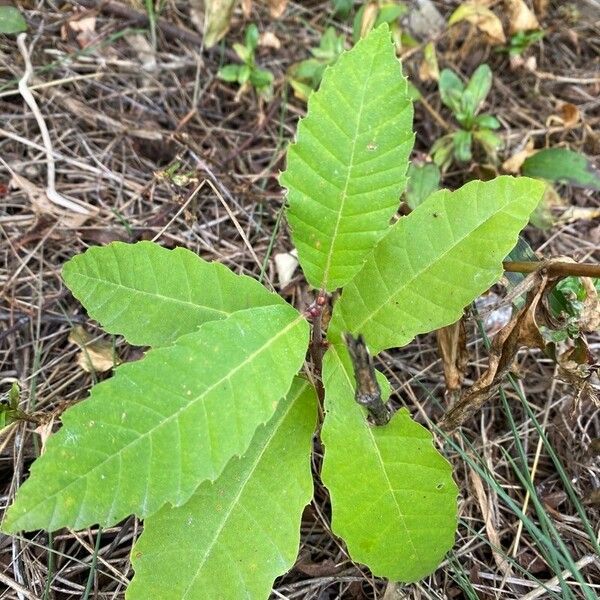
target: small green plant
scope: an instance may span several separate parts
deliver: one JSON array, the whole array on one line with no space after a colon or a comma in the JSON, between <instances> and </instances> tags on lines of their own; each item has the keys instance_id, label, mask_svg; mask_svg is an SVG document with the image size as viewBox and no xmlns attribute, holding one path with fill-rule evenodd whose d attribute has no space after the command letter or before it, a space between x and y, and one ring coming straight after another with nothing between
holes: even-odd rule
<instances>
[{"instance_id":1,"label":"small green plant","mask_svg":"<svg viewBox=\"0 0 600 600\"><path fill-rule=\"evenodd\" d=\"M452 70L445 69L440 73L439 88L442 103L451 110L460 127L459 129L438 139L434 144L431 150L434 162L444 170L455 160L459 162L469 162L472 158L472 148L474 142L478 143L483 149L486 155L495 160L497 151L502 145L502 139L492 131L500 127L499 119L489 114L478 114L491 88L492 80L492 72L488 65L484 64L478 67L466 85L461 80Z\"/></svg>"},{"instance_id":2,"label":"small green plant","mask_svg":"<svg viewBox=\"0 0 600 600\"><path fill-rule=\"evenodd\" d=\"M12 423L22 420L32 420L30 416L19 408L20 389L17 382L13 382L6 396L0 396L0 430L1 430Z\"/></svg>"},{"instance_id":3,"label":"small green plant","mask_svg":"<svg viewBox=\"0 0 600 600\"><path fill-rule=\"evenodd\" d=\"M318 47L310 50L313 57L292 65L289 72L290 83L296 95L302 99L307 100L311 93L319 87L326 68L333 65L344 50L345 38L343 34L338 35L333 27L329 27L324 33L321 39Z\"/></svg>"},{"instance_id":4,"label":"small green plant","mask_svg":"<svg viewBox=\"0 0 600 600\"><path fill-rule=\"evenodd\" d=\"M230 64L223 66L218 72L218 77L223 80L229 82L234 82L240 84L240 95L252 86L261 96L267 98L271 97L272 91L273 75L270 71L257 67L255 60L256 50L258 46L259 38L259 34L257 26L253 23L247 27L245 34L245 44L235 43L233 46L234 51L243 63L242 65Z\"/></svg>"},{"instance_id":5,"label":"small green plant","mask_svg":"<svg viewBox=\"0 0 600 600\"><path fill-rule=\"evenodd\" d=\"M321 476L331 495L333 531L346 542L351 559L366 564L374 574L403 582L417 581L434 570L453 543L457 520L457 491L449 464L432 444L432 435L403 409L393 412L385 405L391 389L384 375L374 370L371 353L405 345L417 335L457 321L466 306L502 276L502 263L543 192L543 184L526 178L501 177L489 182L472 181L456 191L438 190L391 226L404 187L413 141L411 100L385 24L361 41L326 71L321 87L309 99L307 116L299 123L296 142L290 145L281 184L287 189L287 214L303 271L316 296L301 312L251 278L237 275L221 264L207 262L185 249L168 250L149 242L92 248L66 263L62 276L73 293L108 332L121 334L132 344L152 347L142 360L120 366L113 377L93 387L90 397L64 412L62 429L50 439L2 524L3 531L111 526L132 513L146 520L131 555L135 575L126 595L129 600L147 599L268 598L274 578L288 571L297 557L302 511L313 495L312 440L318 430L324 450ZM327 328L323 308L337 296ZM322 403L323 422L316 428L318 403ZM368 414L377 414L378 427L369 421Z\"/></svg>"},{"instance_id":6,"label":"small green plant","mask_svg":"<svg viewBox=\"0 0 600 600\"><path fill-rule=\"evenodd\" d=\"M534 30L530 31L521 31L515 34L510 38L506 50L510 57L522 56L528 48L542 39L544 38L545 32L541 30Z\"/></svg>"}]
</instances>

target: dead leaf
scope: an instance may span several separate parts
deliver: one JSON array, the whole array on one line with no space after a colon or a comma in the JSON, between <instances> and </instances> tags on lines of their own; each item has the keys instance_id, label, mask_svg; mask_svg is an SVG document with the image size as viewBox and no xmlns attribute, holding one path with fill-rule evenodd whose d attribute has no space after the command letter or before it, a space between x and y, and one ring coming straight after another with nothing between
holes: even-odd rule
<instances>
[{"instance_id":1,"label":"dead leaf","mask_svg":"<svg viewBox=\"0 0 600 600\"><path fill-rule=\"evenodd\" d=\"M89 212L89 214L78 213L60 208L54 203L50 202L45 191L30 181L22 175L13 171L9 186L13 188L19 189L25 193L29 200L33 210L38 216L43 217L51 216L59 221L60 225L67 229L76 229L80 227L90 218L97 214L97 209L89 205L84 205Z\"/></svg>"},{"instance_id":2,"label":"dead leaf","mask_svg":"<svg viewBox=\"0 0 600 600\"><path fill-rule=\"evenodd\" d=\"M474 25L481 31L487 34L492 42L498 44L504 44L506 39L500 19L488 8L480 4L473 2L465 2L458 7L451 15L448 24L452 25L461 21L466 21Z\"/></svg>"},{"instance_id":3,"label":"dead leaf","mask_svg":"<svg viewBox=\"0 0 600 600\"><path fill-rule=\"evenodd\" d=\"M506 7L508 12L509 27L509 31L511 35L521 32L524 32L539 29L540 27L539 23L534 13L531 11L523 0L505 0Z\"/></svg>"},{"instance_id":4,"label":"dead leaf","mask_svg":"<svg viewBox=\"0 0 600 600\"><path fill-rule=\"evenodd\" d=\"M600 327L600 302L598 292L592 279L588 277L582 277L580 280L586 292L586 297L582 304L583 304L579 321L579 326L582 331L590 333L597 331Z\"/></svg>"},{"instance_id":5,"label":"dead leaf","mask_svg":"<svg viewBox=\"0 0 600 600\"><path fill-rule=\"evenodd\" d=\"M549 3L549 0L533 0L533 6L535 13L539 19L543 19L546 15Z\"/></svg>"},{"instance_id":6,"label":"dead leaf","mask_svg":"<svg viewBox=\"0 0 600 600\"><path fill-rule=\"evenodd\" d=\"M268 7L270 16L276 19L280 18L284 13L287 6L287 0L259 0ZM242 0L242 10L245 18L249 19L251 15L253 0Z\"/></svg>"},{"instance_id":7,"label":"dead leaf","mask_svg":"<svg viewBox=\"0 0 600 600\"><path fill-rule=\"evenodd\" d=\"M297 252L295 249L290 252L274 254L275 267L277 274L280 288L284 288L292 279L295 271L299 263L297 256Z\"/></svg>"},{"instance_id":8,"label":"dead leaf","mask_svg":"<svg viewBox=\"0 0 600 600\"><path fill-rule=\"evenodd\" d=\"M443 417L440 426L447 431L451 431L457 428L468 418L481 408L498 389L504 378L510 371L518 350L523 346L545 348L546 343L541 334L536 319L537 308L544 293L549 284L549 279L545 271L539 271L528 276L536 282L527 297L525 305L511 320L507 325L494 336L491 346L488 368L472 386L462 394L460 399ZM551 286L555 283L553 279Z\"/></svg>"},{"instance_id":9,"label":"dead leaf","mask_svg":"<svg viewBox=\"0 0 600 600\"><path fill-rule=\"evenodd\" d=\"M522 68L527 71L535 73L537 69L537 59L535 55L531 55L524 58L521 54L517 54L509 57L509 62L511 70L517 70Z\"/></svg>"},{"instance_id":10,"label":"dead leaf","mask_svg":"<svg viewBox=\"0 0 600 600\"><path fill-rule=\"evenodd\" d=\"M557 316L550 308L550 294L556 283L566 275L550 275L552 262L565 262L566 257L558 257L550 260L543 261L537 271L527 276L523 284L527 283L528 294L524 306L492 340L488 368L472 386L462 394L461 398L443 417L440 426L447 431L452 431L483 406L488 399L495 393L510 370L517 353L521 347L539 348L557 363L559 377L574 388L573 411L577 411L583 403L590 402L600 408L600 399L597 391L591 383L592 376L598 373L600 365L596 363L583 335L584 331L595 331L600 325L600 304L592 279L585 282L588 302L581 311L577 325L579 333L573 340L573 345L559 356L555 341L546 341L541 329L561 330L570 322L568 316Z\"/></svg>"},{"instance_id":11,"label":"dead leaf","mask_svg":"<svg viewBox=\"0 0 600 600\"><path fill-rule=\"evenodd\" d=\"M230 28L232 14L237 0L191 0L190 5L191 17L192 21L203 34L206 49L212 47L224 37Z\"/></svg>"},{"instance_id":12,"label":"dead leaf","mask_svg":"<svg viewBox=\"0 0 600 600\"><path fill-rule=\"evenodd\" d=\"M580 120L580 113L578 107L571 103L563 103L559 109L559 114L554 114L547 118L546 125L548 127L553 124L557 123L566 129L570 129L576 125Z\"/></svg>"},{"instance_id":13,"label":"dead leaf","mask_svg":"<svg viewBox=\"0 0 600 600\"><path fill-rule=\"evenodd\" d=\"M596 364L585 339L582 337L578 337L574 346L561 354L557 359L558 371L558 377L567 384L574 388L575 392L571 410L571 415L573 419L580 410L584 404L591 404L597 408L600 408L600 397L597 390L592 384L591 379L593 375L597 375L600 365Z\"/></svg>"},{"instance_id":14,"label":"dead leaf","mask_svg":"<svg viewBox=\"0 0 600 600\"><path fill-rule=\"evenodd\" d=\"M121 360L115 355L112 342L102 339L98 339L87 331L80 325L76 325L70 332L68 340L81 348L81 352L77 355L77 362L80 367L87 372L105 372L120 364Z\"/></svg>"},{"instance_id":15,"label":"dead leaf","mask_svg":"<svg viewBox=\"0 0 600 600\"><path fill-rule=\"evenodd\" d=\"M466 334L464 317L453 324L437 330L436 332L438 351L443 363L447 394L451 397L455 397L459 395L468 361L468 353L466 343Z\"/></svg>"},{"instance_id":16,"label":"dead leaf","mask_svg":"<svg viewBox=\"0 0 600 600\"><path fill-rule=\"evenodd\" d=\"M534 148L534 143L532 139L529 139L525 147L514 154L502 164L502 168L505 172L513 174L519 174L522 165L525 160L537 152Z\"/></svg>"},{"instance_id":17,"label":"dead leaf","mask_svg":"<svg viewBox=\"0 0 600 600\"><path fill-rule=\"evenodd\" d=\"M89 46L97 41L98 37L95 31L96 19L96 14L86 10L87 11L75 12L73 16L67 20L61 29L62 38L66 40L74 35L76 41L82 49Z\"/></svg>"},{"instance_id":18,"label":"dead leaf","mask_svg":"<svg viewBox=\"0 0 600 600\"><path fill-rule=\"evenodd\" d=\"M419 67L419 77L421 81L439 81L439 70L435 46L432 42L428 42L424 48L423 53L423 60Z\"/></svg>"},{"instance_id":19,"label":"dead leaf","mask_svg":"<svg viewBox=\"0 0 600 600\"><path fill-rule=\"evenodd\" d=\"M267 31L260 34L259 41L259 47L265 47L269 48L278 49L281 47L281 42L277 36L273 32Z\"/></svg>"},{"instance_id":20,"label":"dead leaf","mask_svg":"<svg viewBox=\"0 0 600 600\"><path fill-rule=\"evenodd\" d=\"M600 207L591 207L569 206L562 214L557 221L563 224L578 221L590 221L597 218L600 218Z\"/></svg>"},{"instance_id":21,"label":"dead leaf","mask_svg":"<svg viewBox=\"0 0 600 600\"><path fill-rule=\"evenodd\" d=\"M149 41L148 36L136 33L125 36L126 40L136 53L140 61L143 70L147 72L151 72L155 71L157 67L156 54Z\"/></svg>"},{"instance_id":22,"label":"dead leaf","mask_svg":"<svg viewBox=\"0 0 600 600\"><path fill-rule=\"evenodd\" d=\"M266 0L266 3L269 9L270 14L273 18L277 19L281 17L284 13L287 6L287 0Z\"/></svg>"},{"instance_id":23,"label":"dead leaf","mask_svg":"<svg viewBox=\"0 0 600 600\"><path fill-rule=\"evenodd\" d=\"M359 31L360 33L359 37L362 38L373 28L376 21L379 10L378 2L370 2L366 4L362 15L362 19L360 23Z\"/></svg>"},{"instance_id":24,"label":"dead leaf","mask_svg":"<svg viewBox=\"0 0 600 600\"><path fill-rule=\"evenodd\" d=\"M487 537L490 542L493 557L496 564L505 577L509 577L513 575L512 569L510 563L506 558L505 552L502 552L502 541L496 525L497 517L495 513L498 504L496 495L492 491L488 497L482 480L478 473L473 469L469 467L469 475L485 525Z\"/></svg>"},{"instance_id":25,"label":"dead leaf","mask_svg":"<svg viewBox=\"0 0 600 600\"><path fill-rule=\"evenodd\" d=\"M320 577L335 576L345 569L345 564L336 564L330 557L318 562L311 559L310 555L306 554L307 555L301 555L294 566L294 568L311 577Z\"/></svg>"},{"instance_id":26,"label":"dead leaf","mask_svg":"<svg viewBox=\"0 0 600 600\"><path fill-rule=\"evenodd\" d=\"M34 430L40 437L41 446L40 455L44 453L47 442L52 433L52 429L54 424L56 413L51 413L48 418L39 424Z\"/></svg>"}]
</instances>

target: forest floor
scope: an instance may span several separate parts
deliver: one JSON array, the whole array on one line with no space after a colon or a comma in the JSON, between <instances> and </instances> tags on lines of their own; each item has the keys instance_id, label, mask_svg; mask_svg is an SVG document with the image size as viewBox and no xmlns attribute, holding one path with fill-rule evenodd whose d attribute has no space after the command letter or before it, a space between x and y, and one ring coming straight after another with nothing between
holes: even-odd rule
<instances>
[{"instance_id":1,"label":"forest floor","mask_svg":"<svg viewBox=\"0 0 600 600\"><path fill-rule=\"evenodd\" d=\"M21 385L24 410L52 414L85 397L95 381L109 377L111 373L91 374L81 369L70 333L77 324L101 339L110 339L85 313L60 280L61 265L92 245L153 239L166 247L182 246L245 275L260 276L296 307L305 308L314 294L298 272L281 288L273 256L293 249L288 227L280 217L284 198L277 176L285 166L285 150L307 108L287 84L286 73L291 64L307 58L328 25L351 38L352 21L334 18L330 1L289 2L283 15L275 20L261 2L254 3L249 19L236 10L226 40L209 50L202 50L185 1L165 1L154 52L144 25L144 2L126 4L119 13L115 3L28 1L21 4L29 25L33 74L30 83L47 125L55 162L57 191L85 207L85 214L51 204L46 197L47 163L39 127L16 89L25 64L13 36L0 36L0 390L5 393L16 379ZM517 359L518 384L505 386L505 403L497 396L441 446L453 465L460 492L460 522L454 548L436 572L416 585L390 584L350 561L342 542L331 533L328 493L321 485L304 515L298 563L274 584L274 599L581 598L600 590L600 560L594 551L599 525L600 460L590 452L600 436L600 413L590 404L572 416L573 390L557 378L555 365L536 350L522 350ZM482 62L490 65L495 79L484 110L498 117L503 145L497 160L454 164L443 175L443 185L453 190L474 177L487 178L502 171L500 165L532 141L535 148L568 147L598 163L600 156L600 5L594 0L535 2L545 36L523 53L529 64L516 66L473 26L463 23L434 32L438 63L468 77ZM131 578L130 551L144 524L133 517L98 534L97 529L0 537L0 599L121 599ZM600 225L597 219L600 197L588 189L559 184L543 228L530 225L523 235L540 257L564 256L594 263L600 259ZM379 357L394 389L393 401L427 426L439 421L445 409L443 368L432 333ZM456 126L441 102L436 81L419 79L426 38L402 52L403 68L424 99L415 103L415 157L426 158L436 140ZM215 76L250 21L271 35L271 45L258 47L257 64L275 74L272 99L259 98L252 89L239 96L237 88ZM0 517L24 478L42 443L34 425L21 422L0 431ZM469 362L464 385L472 383L485 370L488 353L474 319L468 322ZM143 352L116 337L115 348L122 361L138 360ZM565 561L577 567L577 577L549 555L538 535L547 536ZM434 3L445 22L460 2L440 0ZM164 170L177 161L188 178L173 180ZM490 4L507 30L509 22L501 1ZM584 207L578 218L560 218L572 207ZM565 104L577 107L574 123L564 111ZM590 349L598 351L598 339L591 336ZM526 523L542 525L531 532ZM523 526L519 510L529 518Z\"/></svg>"}]
</instances>

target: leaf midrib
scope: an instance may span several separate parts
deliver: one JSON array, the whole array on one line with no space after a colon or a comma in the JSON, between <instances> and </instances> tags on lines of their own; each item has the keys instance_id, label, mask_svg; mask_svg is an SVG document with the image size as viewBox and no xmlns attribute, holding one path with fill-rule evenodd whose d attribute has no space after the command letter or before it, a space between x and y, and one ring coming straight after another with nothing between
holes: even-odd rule
<instances>
[{"instance_id":1,"label":"leaf midrib","mask_svg":"<svg viewBox=\"0 0 600 600\"><path fill-rule=\"evenodd\" d=\"M182 600L185 600L205 564L221 533L225 527L233 511L237 505L247 485L260 463L265 453L269 448L275 436L278 432L302 393L306 390L307 385L305 382L291 402L285 411L281 416L276 426L266 439L263 447L253 463L247 476L241 483L238 492L231 502L229 507L223 515L223 518L211 542L203 556L199 565L188 586L183 593Z\"/></svg>"},{"instance_id":2,"label":"leaf midrib","mask_svg":"<svg viewBox=\"0 0 600 600\"><path fill-rule=\"evenodd\" d=\"M389 492L393 499L398 515L400 521L407 535L408 541L416 557L421 556L414 544L409 528L407 527L404 515L399 505L386 469L384 461L373 434L371 427L367 425L366 428L369 434L369 438L376 453L376 455L387 483ZM335 355L339 365L343 372L352 393L354 389L351 379L341 359L336 345L332 345L331 350Z\"/></svg>"},{"instance_id":3,"label":"leaf midrib","mask_svg":"<svg viewBox=\"0 0 600 600\"><path fill-rule=\"evenodd\" d=\"M363 87L361 91L361 97L360 106L357 118L357 124L351 150L350 158L342 193L341 203L337 215L335 226L332 235L332 239L326 259L326 263L323 272L323 277L321 289L327 289L336 240L341 222L342 216L348 196L347 192L351 178L352 170L354 166L354 160L361 122L363 112L365 103L365 96L367 87L370 82L368 75L364 79ZM373 66L375 59L375 54L373 53L369 70L369 75L373 70Z\"/></svg>"},{"instance_id":4,"label":"leaf midrib","mask_svg":"<svg viewBox=\"0 0 600 600\"><path fill-rule=\"evenodd\" d=\"M214 389L229 379L237 372L248 364L257 356L268 349L275 341L284 335L304 319L303 315L298 315L291 323L272 337L258 349L246 358L239 364L205 390L198 396L192 399L185 405L159 423L157 426L143 433L139 437L120 448L118 452L109 456L84 474L50 495L45 496L42 500L29 509L25 514L17 519L16 524L20 521L29 513L34 511L41 505L53 498L56 502L56 497L92 474L120 454L122 454L130 447L135 445L154 433L164 426L180 416L185 411L191 406L195 405ZM84 507L82 503L74 523L78 522ZM163 503L168 502L170 497L166 497ZM137 516L143 517L148 516L141 513ZM145 503L145 499L141 499L140 504ZM104 518L104 520L111 515L107 514ZM202 481L200 479L198 486Z\"/></svg>"},{"instance_id":5,"label":"leaf midrib","mask_svg":"<svg viewBox=\"0 0 600 600\"><path fill-rule=\"evenodd\" d=\"M115 288L131 293L132 292L153 299L159 299L164 304L170 302L181 306L188 307L199 308L219 314L226 317L238 311L236 310L230 312L190 301L183 300L170 296L166 296L157 292L150 292L112 281L108 281L99 277L94 277L81 273L77 273L77 277L79 277L93 283Z\"/></svg>"}]
</instances>

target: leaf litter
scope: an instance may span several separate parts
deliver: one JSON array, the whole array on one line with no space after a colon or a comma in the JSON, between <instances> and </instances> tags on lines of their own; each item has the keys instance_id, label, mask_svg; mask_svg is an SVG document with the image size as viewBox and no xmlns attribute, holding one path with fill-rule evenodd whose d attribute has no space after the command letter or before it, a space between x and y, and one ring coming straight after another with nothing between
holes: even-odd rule
<instances>
[{"instance_id":1,"label":"leaf litter","mask_svg":"<svg viewBox=\"0 0 600 600\"><path fill-rule=\"evenodd\" d=\"M84 397L93 379L76 362L77 349L67 341L73 322L87 323L77 303L60 288L58 270L68 257L103 239L158 239L166 246L182 245L244 273L259 276L258 268L223 206L207 188L188 202L191 190L153 176L179 159L184 171L207 177L198 166L203 160L239 205L230 207L258 257L267 258L264 279L277 282L276 253L287 253L291 246L285 229L274 230L282 197L276 182L282 138L289 139L305 103L275 95L271 103L259 103L251 96L235 99L235 91L214 79L220 61L218 53L199 54L200 45L192 45L186 5L166 5L160 15L183 34L160 27L155 69L150 78L143 68L143 57L120 35L130 21L112 12L108 2L95 16L94 40L84 54L76 37L60 40L58 27L41 28L32 56L38 84L51 85L35 91L55 146L58 190L98 210L83 222L69 221L70 214L36 204L19 186L1 199L0 222L4 236L25 245L0 245L3 291L0 309L0 381L16 376L34 386L36 395L23 394L19 404L49 413ZM497 21L492 19L492 35L466 19L467 36L451 36L445 27L436 29L434 43L440 67L451 66L467 77L481 61L492 65L495 82L489 101L506 127L504 161L532 138L537 149L564 144L598 162L598 144L594 144L598 43L600 34L585 2L571 8L538 1L527 4L547 32L543 45L527 49L525 59L536 59L536 67L528 72L506 69L505 55L490 50L503 47ZM420 587L388 584L349 562L339 541L330 535L327 492L320 483L302 526L302 556L309 556L312 575L295 569L277 583L273 597L373 598L392 597L460 597L464 592L455 575L470 577L480 594L518 599L536 588L537 583L516 568L509 581L492 553L498 550L490 527L506 536L515 529L516 516L506 509L486 516L480 496L471 492L469 469L457 468L455 475L463 493L456 554ZM517 353L520 369L528 373L520 382L537 419L550 423L549 435L581 498L592 502L600 472L592 442L600 437L597 412L585 394L594 380L587 352L597 350L597 333L569 353L558 352L569 386L552 377L559 364L535 350ZM61 531L52 542L58 561L53 568L47 547L37 540L3 540L0 553L8 599L18 598L17 585L42 598L46 584L60 598L81 598L88 581L97 529L82 534ZM393 404L405 405L425 423L438 424L442 413L435 400L443 388L443 364L436 357L434 336L421 336L405 348L385 353L380 358L394 383ZM280 89L286 67L307 57L330 22L327 2L318 6L289 3L279 21L273 22L264 2L251 5L250 19L275 32L282 48L264 55ZM567 209L590 218L557 222L546 232L529 229L529 240L547 256L567 255L586 261L599 260L598 200L589 189L561 185L559 190ZM39 168L40 137L16 96L0 95L6 117L2 124L3 159L41 192L46 188L44 167ZM492 398L462 426L472 446L515 499L521 500L520 482L510 470L503 451L513 447L506 425ZM129 571L129 550L142 525L131 518L100 535L97 567L91 570L91 586L100 593L121 599ZM0 438L0 482L7 495L35 455L33 425L19 424L19 437ZM576 558L589 555L581 522L569 499L552 507L566 542ZM469 361L461 387L469 387L486 368L487 353L469 318L466 323ZM537 580L550 581L556 575L541 556L534 540L525 531L516 555L519 565L536 564ZM426 154L441 130L441 124L417 102L417 150ZM150 152L148 138L136 138L137 130L151 131L161 146L173 130L183 133L170 154ZM555 470L544 453L535 475L546 491L563 489ZM6 37L1 40L7 79L20 77L18 54ZM570 129L558 122L545 123L565 102L576 106L580 117ZM300 306L310 296L301 282L292 280L283 290L287 299ZM420 50L407 48L404 65L413 82L424 57ZM241 13L234 13L225 45L241 39L245 25ZM138 359L143 351L116 340L116 350L123 361ZM420 82L432 110L442 114L434 83ZM530 421L524 418L518 432L528 444L538 441ZM461 3L431 2L445 21ZM500 3L486 5L501 24L504 38L509 31ZM75 14L67 12L45 11L49 23L63 23ZM456 188L468 174L458 170L446 176L444 185ZM581 574L590 579L600 576L594 563L584 563ZM582 384L581 407L572 413L576 383ZM131 14L144 16L144 8L140 2L128 5ZM12 175L3 167L0 183L7 185ZM462 456L449 449L449 458L458 466ZM485 529L487 538L473 536L477 526ZM25 9L26 17L37 25L35 12ZM579 588L569 580L566 585L579 598ZM40 226L49 217L52 226Z\"/></svg>"}]
</instances>

